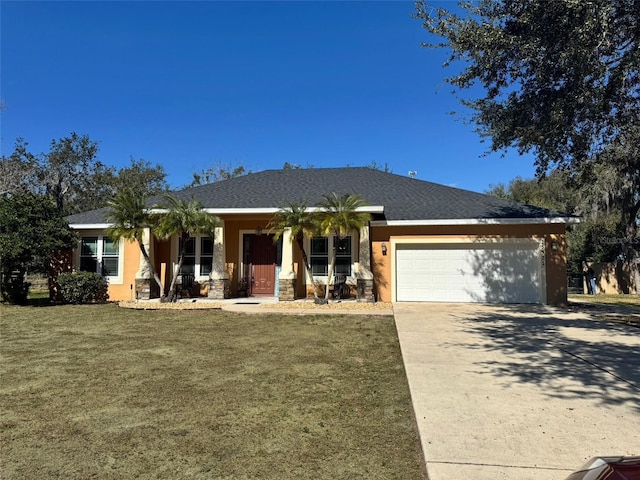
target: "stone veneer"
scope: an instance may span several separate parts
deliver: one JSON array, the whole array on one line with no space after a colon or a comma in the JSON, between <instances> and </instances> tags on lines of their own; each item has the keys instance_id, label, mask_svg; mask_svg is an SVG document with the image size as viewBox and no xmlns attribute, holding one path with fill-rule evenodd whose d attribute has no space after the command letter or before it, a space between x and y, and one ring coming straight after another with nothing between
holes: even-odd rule
<instances>
[{"instance_id":1,"label":"stone veneer","mask_svg":"<svg viewBox=\"0 0 640 480\"><path fill-rule=\"evenodd\" d=\"M366 279L358 278L357 281L357 298L359 302L375 302L375 298L373 288L373 279Z\"/></svg>"},{"instance_id":2,"label":"stone veneer","mask_svg":"<svg viewBox=\"0 0 640 480\"><path fill-rule=\"evenodd\" d=\"M295 290L296 292L296 279L284 279L280 278L279 281L279 301L292 301L296 299Z\"/></svg>"},{"instance_id":3,"label":"stone veneer","mask_svg":"<svg viewBox=\"0 0 640 480\"><path fill-rule=\"evenodd\" d=\"M142 278L136 278L135 283L136 299L141 300L148 300L159 297L159 288L157 284L154 279Z\"/></svg>"},{"instance_id":4,"label":"stone veneer","mask_svg":"<svg viewBox=\"0 0 640 480\"><path fill-rule=\"evenodd\" d=\"M230 283L228 279L213 279L209 281L210 289L209 287L208 298L213 299L225 299L230 297Z\"/></svg>"}]
</instances>

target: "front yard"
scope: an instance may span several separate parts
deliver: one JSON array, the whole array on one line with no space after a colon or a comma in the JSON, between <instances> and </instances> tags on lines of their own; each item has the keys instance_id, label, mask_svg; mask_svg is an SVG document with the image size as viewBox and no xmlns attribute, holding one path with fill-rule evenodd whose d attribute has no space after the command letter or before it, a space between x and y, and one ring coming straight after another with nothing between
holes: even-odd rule
<instances>
[{"instance_id":1,"label":"front yard","mask_svg":"<svg viewBox=\"0 0 640 480\"><path fill-rule=\"evenodd\" d=\"M393 318L386 316L318 316L244 315L218 311L141 311L118 308L114 305L35 307L0 306L0 477L8 479L127 479L132 478L195 479L423 479L416 431Z\"/></svg>"},{"instance_id":2,"label":"front yard","mask_svg":"<svg viewBox=\"0 0 640 480\"><path fill-rule=\"evenodd\" d=\"M578 311L586 312L600 320L625 324L640 327L640 296L636 295L607 295L603 294L593 295L575 295L569 295L569 308Z\"/></svg>"}]
</instances>

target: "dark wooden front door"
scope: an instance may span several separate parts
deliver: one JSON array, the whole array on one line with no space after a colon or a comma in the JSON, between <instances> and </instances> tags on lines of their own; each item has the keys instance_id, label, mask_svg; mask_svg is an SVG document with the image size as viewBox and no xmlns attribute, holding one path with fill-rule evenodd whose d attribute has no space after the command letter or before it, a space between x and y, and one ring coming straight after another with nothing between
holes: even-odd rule
<instances>
[{"instance_id":1,"label":"dark wooden front door","mask_svg":"<svg viewBox=\"0 0 640 480\"><path fill-rule=\"evenodd\" d=\"M274 295L274 291L276 266L276 247L273 240L273 235L252 235L245 235L244 248L244 256L245 270L250 283L250 293L253 295Z\"/></svg>"}]
</instances>

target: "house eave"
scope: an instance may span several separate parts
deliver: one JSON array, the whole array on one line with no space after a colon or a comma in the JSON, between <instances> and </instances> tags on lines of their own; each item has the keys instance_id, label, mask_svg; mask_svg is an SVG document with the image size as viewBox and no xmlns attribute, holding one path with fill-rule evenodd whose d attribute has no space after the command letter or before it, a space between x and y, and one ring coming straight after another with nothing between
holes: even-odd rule
<instances>
[{"instance_id":1,"label":"house eave","mask_svg":"<svg viewBox=\"0 0 640 480\"><path fill-rule=\"evenodd\" d=\"M280 211L282 208L272 207L265 207L263 208L204 208L202 209L205 213L217 215L247 215L270 214L274 214ZM356 208L356 211L366 213L374 213L379 214L384 213L384 206L364 206ZM161 214L168 213L168 209L156 208L148 209L148 213L153 214ZM307 212L314 213L323 211L321 207L308 207Z\"/></svg>"},{"instance_id":2,"label":"house eave","mask_svg":"<svg viewBox=\"0 0 640 480\"><path fill-rule=\"evenodd\" d=\"M467 219L427 219L405 220L379 220L371 222L371 226L438 226L443 225L447 226L454 225L520 225L543 224L571 224L580 223L581 219L577 217L546 217L542 218L483 218L479 219L475 218Z\"/></svg>"},{"instance_id":3,"label":"house eave","mask_svg":"<svg viewBox=\"0 0 640 480\"><path fill-rule=\"evenodd\" d=\"M114 226L110 223L91 223L83 224L77 223L69 224L69 227L75 230L100 230L109 228Z\"/></svg>"}]
</instances>

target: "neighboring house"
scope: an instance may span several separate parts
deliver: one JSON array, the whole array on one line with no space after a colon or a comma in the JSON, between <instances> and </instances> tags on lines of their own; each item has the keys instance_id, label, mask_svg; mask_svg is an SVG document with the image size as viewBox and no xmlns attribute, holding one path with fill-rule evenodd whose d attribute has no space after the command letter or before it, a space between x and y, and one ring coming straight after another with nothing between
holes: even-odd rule
<instances>
[{"instance_id":1,"label":"neighboring house","mask_svg":"<svg viewBox=\"0 0 640 480\"><path fill-rule=\"evenodd\" d=\"M195 275L200 294L213 298L227 298L245 294L243 287L248 286L250 295L276 296L283 300L307 297L311 291L297 246L286 235L276 244L267 226L276 210L293 202L302 202L313 208L328 194L359 194L370 205L364 209L372 215L370 225L343 241L336 258L336 275L346 275L354 296L367 301L423 301L564 304L567 298L565 224L578 221L575 217L486 195L392 174L365 167L272 170L255 173L172 193L177 198L198 200L207 212L216 215L223 221L213 240L207 237L196 237L190 242L183 272ZM130 299L137 292L139 299L157 295L136 244L123 242L112 244L105 232L108 209L100 209L68 217L70 224L81 235L81 243L74 256L74 268L102 272L108 277L110 298L114 300ZM149 252L166 285L170 279L169 271L178 263L178 238L161 241L150 235L147 242ZM305 242L316 282L325 283L334 238L306 238Z\"/></svg>"}]
</instances>

